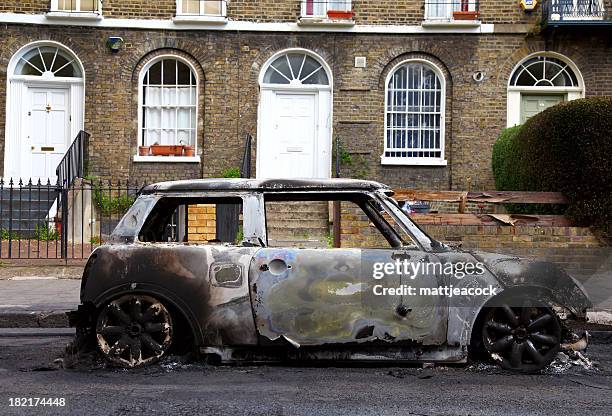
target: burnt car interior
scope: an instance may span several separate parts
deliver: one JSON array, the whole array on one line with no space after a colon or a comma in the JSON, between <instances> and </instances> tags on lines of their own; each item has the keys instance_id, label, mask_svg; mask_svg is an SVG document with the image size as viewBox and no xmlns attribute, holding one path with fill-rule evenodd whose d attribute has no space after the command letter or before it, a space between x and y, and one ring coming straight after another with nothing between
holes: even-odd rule
<instances>
[{"instance_id":1,"label":"burnt car interior","mask_svg":"<svg viewBox=\"0 0 612 416\"><path fill-rule=\"evenodd\" d=\"M184 243L241 243L240 232L242 228L242 199L238 197L181 198L165 197L158 201L143 226L139 234L139 241L157 243L165 242ZM189 230L194 230L194 234L190 234Z\"/></svg>"}]
</instances>

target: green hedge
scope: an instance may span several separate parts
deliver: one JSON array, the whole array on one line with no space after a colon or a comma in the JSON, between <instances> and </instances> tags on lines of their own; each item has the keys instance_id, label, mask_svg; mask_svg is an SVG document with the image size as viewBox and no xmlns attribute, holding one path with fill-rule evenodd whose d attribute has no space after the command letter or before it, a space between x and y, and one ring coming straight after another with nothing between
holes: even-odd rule
<instances>
[{"instance_id":1,"label":"green hedge","mask_svg":"<svg viewBox=\"0 0 612 416\"><path fill-rule=\"evenodd\" d=\"M533 117L522 126L504 130L493 148L493 168L496 185L499 190L549 191L563 192L571 202L567 214L583 225L593 225L605 228L609 234L612 230L612 97L595 98L576 100L552 107Z\"/></svg>"}]
</instances>

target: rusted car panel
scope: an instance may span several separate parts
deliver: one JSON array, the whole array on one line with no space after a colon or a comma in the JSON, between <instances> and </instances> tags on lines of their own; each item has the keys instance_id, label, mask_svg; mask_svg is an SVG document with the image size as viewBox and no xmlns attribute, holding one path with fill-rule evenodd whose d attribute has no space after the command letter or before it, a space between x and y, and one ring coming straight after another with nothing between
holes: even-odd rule
<instances>
[{"instance_id":1,"label":"rusted car panel","mask_svg":"<svg viewBox=\"0 0 612 416\"><path fill-rule=\"evenodd\" d=\"M112 298L128 293L153 293L175 304L188 319L196 335L199 345L256 345L257 341L248 289L248 270L251 259L257 249L252 247L228 247L221 245L188 246L175 244L142 244L108 245L98 248L89 259L88 274L83 282L81 301L99 307Z\"/></svg>"},{"instance_id":2,"label":"rusted car panel","mask_svg":"<svg viewBox=\"0 0 612 416\"><path fill-rule=\"evenodd\" d=\"M251 286L254 312L259 334L271 340L283 338L296 346L355 343L382 341L389 343L407 341L430 345L442 345L446 340L446 308L441 298L437 305L418 297L402 302L402 296L374 296L373 291L374 284L392 288L402 285L399 275L376 282L372 278L370 265L375 262L389 262L395 250L373 250L341 249L328 250L314 249L267 249L257 251L251 270ZM440 283L435 275L429 278L415 279L416 284L437 287ZM413 252L412 260L419 261L419 252ZM326 262L321 262L322 254Z\"/></svg>"}]
</instances>

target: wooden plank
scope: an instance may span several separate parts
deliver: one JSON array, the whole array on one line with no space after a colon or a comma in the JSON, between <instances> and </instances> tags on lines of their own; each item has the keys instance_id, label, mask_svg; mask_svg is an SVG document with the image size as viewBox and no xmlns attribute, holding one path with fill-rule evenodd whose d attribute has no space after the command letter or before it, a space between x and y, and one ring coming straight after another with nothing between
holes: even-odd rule
<instances>
[{"instance_id":1,"label":"wooden plank","mask_svg":"<svg viewBox=\"0 0 612 416\"><path fill-rule=\"evenodd\" d=\"M436 191L414 190L401 189L399 190L394 190L394 198L397 200L420 200L427 201L450 202L460 202L462 196L465 195L467 196L467 192L453 191Z\"/></svg>"},{"instance_id":2,"label":"wooden plank","mask_svg":"<svg viewBox=\"0 0 612 416\"><path fill-rule=\"evenodd\" d=\"M468 202L483 202L495 204L511 203L530 204L568 204L567 198L561 192L538 192L516 191L492 191L474 192L452 191L438 191L416 190L400 189L395 191L394 197L398 200L415 200L445 202L460 202L465 195Z\"/></svg>"},{"instance_id":3,"label":"wooden plank","mask_svg":"<svg viewBox=\"0 0 612 416\"><path fill-rule=\"evenodd\" d=\"M513 226L507 222L501 221L488 214L416 214L410 214L410 218L418 224L425 225L465 225ZM509 215L511 222L516 226L533 226L548 227L552 226L563 227L574 226L573 222L564 216L558 215L531 215L527 216L521 215Z\"/></svg>"},{"instance_id":4,"label":"wooden plank","mask_svg":"<svg viewBox=\"0 0 612 416\"><path fill-rule=\"evenodd\" d=\"M506 203L539 204L567 204L568 202L567 198L560 192L538 192L516 191L493 191L491 192L472 192L468 193L468 201L473 202Z\"/></svg>"}]
</instances>

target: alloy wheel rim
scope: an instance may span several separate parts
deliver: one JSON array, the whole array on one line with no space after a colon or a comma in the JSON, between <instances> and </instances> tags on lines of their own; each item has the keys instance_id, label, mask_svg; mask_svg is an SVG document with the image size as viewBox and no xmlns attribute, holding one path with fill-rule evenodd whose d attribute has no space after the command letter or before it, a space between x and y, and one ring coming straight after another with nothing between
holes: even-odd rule
<instances>
[{"instance_id":1,"label":"alloy wheel rim","mask_svg":"<svg viewBox=\"0 0 612 416\"><path fill-rule=\"evenodd\" d=\"M113 363L125 367L131 368L145 365L157 361L168 351L172 342L172 322L170 314L163 304L152 297L137 295L126 295L107 304L102 310L98 318L96 329L97 344L102 353Z\"/></svg>"},{"instance_id":2,"label":"alloy wheel rim","mask_svg":"<svg viewBox=\"0 0 612 416\"><path fill-rule=\"evenodd\" d=\"M561 338L561 332L558 320L553 310L547 307L522 305L522 307L513 307L505 304L491 310L484 321L483 339L485 347L491 357L505 368L509 369L529 371L541 369L550 363L558 352Z\"/></svg>"}]
</instances>

